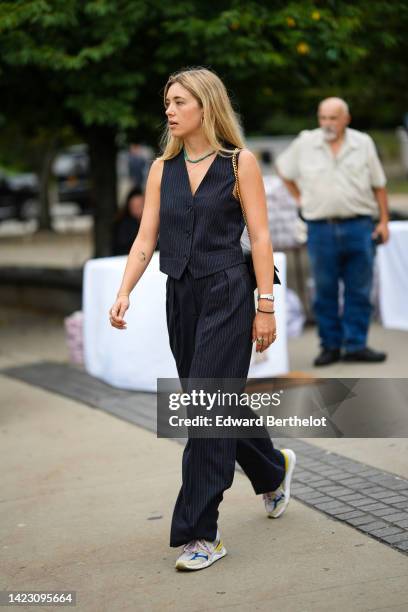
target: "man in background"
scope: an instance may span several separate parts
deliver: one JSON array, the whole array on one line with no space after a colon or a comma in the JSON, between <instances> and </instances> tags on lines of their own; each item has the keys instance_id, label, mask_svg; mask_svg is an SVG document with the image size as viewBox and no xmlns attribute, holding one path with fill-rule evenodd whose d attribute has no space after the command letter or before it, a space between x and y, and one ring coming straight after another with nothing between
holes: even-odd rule
<instances>
[{"instance_id":1,"label":"man in background","mask_svg":"<svg viewBox=\"0 0 408 612\"><path fill-rule=\"evenodd\" d=\"M367 339L371 310L371 294L375 249L376 244L385 242L389 239L388 224L388 208L385 175L371 137L359 131L349 128L350 116L346 102L339 98L327 98L320 103L318 110L319 129L303 131L279 157L276 162L278 172L290 192L297 201L308 227L308 252L316 290L314 307L321 343L321 352L313 363L317 366L327 365L339 361L382 362L387 358L385 353L370 349L367 345ZM344 300L342 312L339 307L339 280L344 283ZM379 212L379 221L375 224L372 217Z\"/></svg>"}]
</instances>

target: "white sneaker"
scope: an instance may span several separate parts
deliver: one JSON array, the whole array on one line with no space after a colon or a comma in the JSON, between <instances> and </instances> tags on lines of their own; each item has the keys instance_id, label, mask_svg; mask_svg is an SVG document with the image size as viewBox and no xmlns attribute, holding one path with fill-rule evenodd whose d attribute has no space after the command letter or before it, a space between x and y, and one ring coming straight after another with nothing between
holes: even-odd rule
<instances>
[{"instance_id":1,"label":"white sneaker","mask_svg":"<svg viewBox=\"0 0 408 612\"><path fill-rule=\"evenodd\" d=\"M290 449L280 449L285 458L285 476L283 481L275 491L270 492L263 494L263 497L267 514L271 518L278 518L284 512L288 505L290 498L290 486L292 477L296 462L296 456L294 451Z\"/></svg>"},{"instance_id":2,"label":"white sneaker","mask_svg":"<svg viewBox=\"0 0 408 612\"><path fill-rule=\"evenodd\" d=\"M219 559L225 556L227 552L220 537L218 529L216 538L213 542L202 539L200 540L194 540L185 545L182 553L176 561L175 568L179 570L197 570L206 568Z\"/></svg>"}]
</instances>

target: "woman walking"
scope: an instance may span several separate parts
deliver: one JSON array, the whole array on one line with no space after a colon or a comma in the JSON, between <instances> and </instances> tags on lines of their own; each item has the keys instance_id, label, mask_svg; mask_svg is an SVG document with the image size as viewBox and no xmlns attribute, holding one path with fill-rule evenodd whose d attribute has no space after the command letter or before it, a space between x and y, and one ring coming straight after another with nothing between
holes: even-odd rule
<instances>
[{"instance_id":1,"label":"woman walking","mask_svg":"<svg viewBox=\"0 0 408 612\"><path fill-rule=\"evenodd\" d=\"M167 126L163 139L163 154L152 165L147 182L144 211L139 232L131 248L117 298L109 313L112 326L125 330L124 315L129 306L129 295L146 268L153 254L160 229L160 270L168 275L166 287L166 309L170 346L176 362L179 377L187 380L222 378L247 378L252 350L252 342L256 341L256 350L262 352L276 340L276 325L273 304L274 267L263 182L255 157L244 145L239 124L222 81L210 70L199 68L185 70L171 76L164 89L164 102ZM269 437L244 439L189 438L183 453L182 484L174 509L171 527L170 547L184 546L175 568L183 570L203 569L227 554L217 526L219 504L225 490L232 485L236 460L250 480L256 494L263 494L267 515L272 518L280 517L289 503L291 479L296 460L295 453L289 449L277 450ZM258 290L258 307L256 313L251 279L240 244L240 238L245 225L240 200L245 209ZM236 149L236 171L234 175L233 154Z\"/></svg>"}]
</instances>

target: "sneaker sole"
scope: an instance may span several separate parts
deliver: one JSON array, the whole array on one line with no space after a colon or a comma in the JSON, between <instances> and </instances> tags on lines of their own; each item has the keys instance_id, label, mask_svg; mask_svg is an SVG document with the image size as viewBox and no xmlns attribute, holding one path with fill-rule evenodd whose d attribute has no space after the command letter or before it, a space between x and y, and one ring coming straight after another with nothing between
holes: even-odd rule
<instances>
[{"instance_id":1,"label":"sneaker sole","mask_svg":"<svg viewBox=\"0 0 408 612\"><path fill-rule=\"evenodd\" d=\"M331 365L340 361L340 357L339 359L334 360L324 363L313 363L314 367L325 367ZM344 359L343 361L345 361Z\"/></svg>"},{"instance_id":2,"label":"sneaker sole","mask_svg":"<svg viewBox=\"0 0 408 612\"><path fill-rule=\"evenodd\" d=\"M296 454L290 449L282 449L283 454L284 454L288 461L288 469L284 481L285 503L282 505L277 514L268 513L268 518L279 518L286 509L289 503L290 497L290 490L291 480L296 463Z\"/></svg>"},{"instance_id":3,"label":"sneaker sole","mask_svg":"<svg viewBox=\"0 0 408 612\"><path fill-rule=\"evenodd\" d=\"M224 546L219 552L214 554L211 559L205 562L199 566L190 567L181 562L176 561L175 568L180 571L195 571L207 568L218 560L222 558L227 555L227 551Z\"/></svg>"},{"instance_id":4,"label":"sneaker sole","mask_svg":"<svg viewBox=\"0 0 408 612\"><path fill-rule=\"evenodd\" d=\"M382 363L386 361L386 357L378 359L371 360L354 358L345 356L342 359L343 362L350 363L378 363Z\"/></svg>"}]
</instances>

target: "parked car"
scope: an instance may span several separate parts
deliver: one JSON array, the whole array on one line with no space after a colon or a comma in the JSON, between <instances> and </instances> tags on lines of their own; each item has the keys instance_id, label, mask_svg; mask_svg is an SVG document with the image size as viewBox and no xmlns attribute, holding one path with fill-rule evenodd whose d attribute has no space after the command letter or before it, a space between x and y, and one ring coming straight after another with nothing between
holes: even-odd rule
<instances>
[{"instance_id":1,"label":"parked car","mask_svg":"<svg viewBox=\"0 0 408 612\"><path fill-rule=\"evenodd\" d=\"M76 204L82 214L92 214L94 208L91 190L90 171L90 162L87 144L79 144L68 147L57 154L52 167L52 173L56 180L57 186L57 193L56 198L59 204ZM20 219L32 218L38 215L38 182L35 174L26 174L15 176L0 172L0 219L16 217ZM118 150L117 161L118 191L119 202L125 197L132 185L129 175L129 153L127 149ZM143 152L150 161L154 152L148 147L143 147Z\"/></svg>"},{"instance_id":2,"label":"parked car","mask_svg":"<svg viewBox=\"0 0 408 612\"><path fill-rule=\"evenodd\" d=\"M53 165L53 173L57 180L58 188L58 199L59 203L70 202L78 204L82 213L92 213L93 209L90 180L90 164L88 148L87 144L78 144L67 148L57 155ZM129 173L129 151L126 149L120 149L117 154L118 197L120 201L125 198L127 193L132 186L132 182ZM150 162L153 156L153 150L149 147L143 145L141 148L141 154Z\"/></svg>"},{"instance_id":3,"label":"parked car","mask_svg":"<svg viewBox=\"0 0 408 612\"><path fill-rule=\"evenodd\" d=\"M30 217L30 211L38 200L39 191L37 175L31 173L27 173L15 175L11 175L3 171L0 171L0 220L16 218L22 220Z\"/></svg>"},{"instance_id":4,"label":"parked car","mask_svg":"<svg viewBox=\"0 0 408 612\"><path fill-rule=\"evenodd\" d=\"M53 173L57 180L58 192L58 201L61 203L70 202L78 204L82 213L88 213L92 211L92 201L90 187L90 176L88 148L85 144L71 146L58 154L53 165Z\"/></svg>"}]
</instances>

